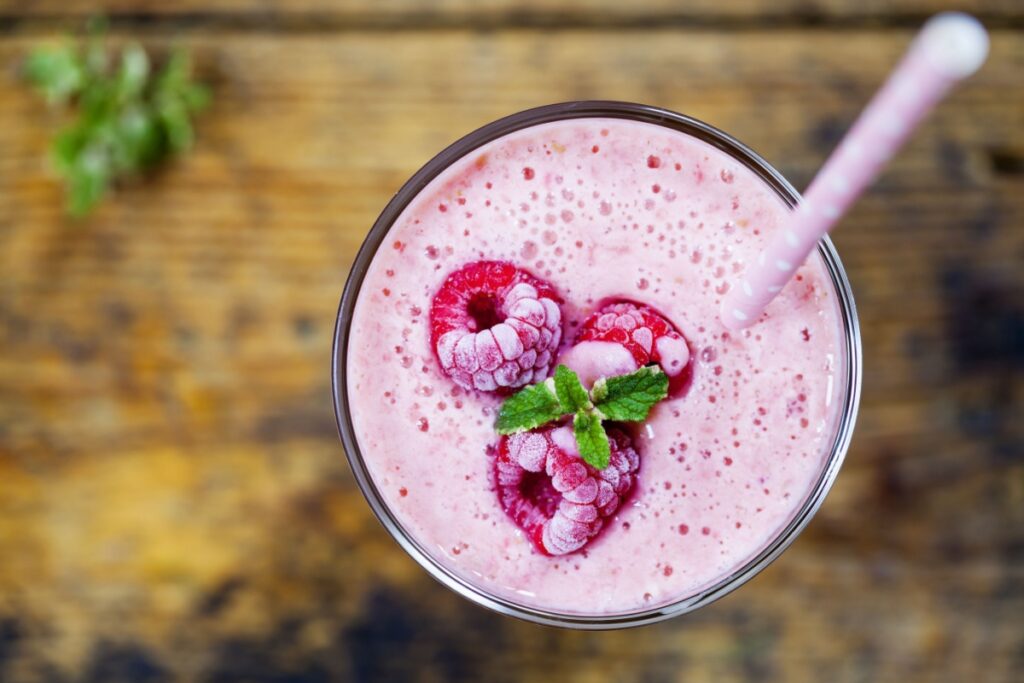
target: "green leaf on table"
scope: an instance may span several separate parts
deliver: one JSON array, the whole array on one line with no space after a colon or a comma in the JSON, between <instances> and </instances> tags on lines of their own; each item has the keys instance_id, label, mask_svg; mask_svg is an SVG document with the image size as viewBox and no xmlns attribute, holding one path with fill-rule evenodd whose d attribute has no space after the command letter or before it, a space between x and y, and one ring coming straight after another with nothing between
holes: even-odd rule
<instances>
[{"instance_id":1,"label":"green leaf on table","mask_svg":"<svg viewBox=\"0 0 1024 683\"><path fill-rule=\"evenodd\" d=\"M68 209L74 215L82 215L88 212L103 196L110 181L112 171L110 159L106 151L99 147L91 147L78 156L68 177Z\"/></svg>"},{"instance_id":2,"label":"green leaf on table","mask_svg":"<svg viewBox=\"0 0 1024 683\"><path fill-rule=\"evenodd\" d=\"M149 57L143 48L137 44L133 43L124 48L116 83L119 98L128 99L137 97L141 94L147 83L149 77L150 67Z\"/></svg>"},{"instance_id":3,"label":"green leaf on table","mask_svg":"<svg viewBox=\"0 0 1024 683\"><path fill-rule=\"evenodd\" d=\"M52 47L40 48L30 54L26 60L24 67L25 76L43 95L49 103L62 103L80 92L86 80L85 70L75 50L66 44Z\"/></svg>"}]
</instances>

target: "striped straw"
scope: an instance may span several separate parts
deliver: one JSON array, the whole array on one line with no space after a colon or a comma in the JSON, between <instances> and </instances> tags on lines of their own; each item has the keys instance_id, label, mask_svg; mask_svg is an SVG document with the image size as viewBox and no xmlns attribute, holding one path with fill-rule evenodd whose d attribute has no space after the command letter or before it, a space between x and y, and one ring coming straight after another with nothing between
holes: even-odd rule
<instances>
[{"instance_id":1,"label":"striped straw","mask_svg":"<svg viewBox=\"0 0 1024 683\"><path fill-rule=\"evenodd\" d=\"M736 330L753 324L772 300L783 288L814 248L876 176L917 125L957 81L974 73L985 60L988 50L988 36L981 24L971 16L959 13L942 13L930 19L919 34L900 63L816 176L781 233L774 236L754 264L749 264L745 277L732 288L722 303L721 318L726 327Z\"/></svg>"}]
</instances>

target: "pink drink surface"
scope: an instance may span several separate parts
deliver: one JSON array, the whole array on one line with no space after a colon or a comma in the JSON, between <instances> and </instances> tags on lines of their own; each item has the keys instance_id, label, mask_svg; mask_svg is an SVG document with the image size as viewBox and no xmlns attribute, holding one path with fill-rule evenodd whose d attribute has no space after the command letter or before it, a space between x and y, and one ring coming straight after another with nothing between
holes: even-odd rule
<instances>
[{"instance_id":1,"label":"pink drink surface","mask_svg":"<svg viewBox=\"0 0 1024 683\"><path fill-rule=\"evenodd\" d=\"M617 119L588 118L541 124L493 141L450 166L408 205L378 250L362 284L352 320L346 368L352 422L366 466L387 506L404 528L436 560L480 589L517 603L556 612L590 615L620 614L665 604L696 594L737 570L775 539L805 501L820 476L835 432L841 327L836 296L823 262L816 253L767 310L765 321L731 336L717 318L722 295L786 218L789 209L769 187L737 161L700 140L661 126ZM508 260L550 282L563 297L564 352L581 322L603 299L624 298L651 305L670 319L689 341L694 381L683 396L661 402L633 436L641 458L638 482L629 500L582 551L556 558L540 555L501 509L491 485L489 446L497 441L493 424L500 397L461 390L442 374L430 348L428 315L432 298L449 272L480 258Z\"/></svg>"}]
</instances>

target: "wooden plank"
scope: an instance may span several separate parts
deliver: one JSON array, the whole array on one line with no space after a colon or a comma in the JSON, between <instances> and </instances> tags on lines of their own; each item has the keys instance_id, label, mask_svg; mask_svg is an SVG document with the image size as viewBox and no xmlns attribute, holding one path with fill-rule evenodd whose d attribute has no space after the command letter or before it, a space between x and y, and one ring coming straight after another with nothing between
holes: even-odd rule
<instances>
[{"instance_id":1,"label":"wooden plank","mask_svg":"<svg viewBox=\"0 0 1024 683\"><path fill-rule=\"evenodd\" d=\"M811 3L800 0L737 0L726 3L709 0L639 0L627 3L614 0L481 0L381 0L370 4L362 0L289 0L271 3L264 0L182 0L91 0L87 2L59 0L0 0L0 16L11 19L48 19L63 22L103 14L115 20L137 22L152 19L184 18L193 23L232 21L239 25L270 29L299 28L318 30L348 26L406 27L416 29L434 26L472 25L483 26L603 26L626 25L663 26L665 22L724 23L745 22L762 29L766 24L813 25L843 21L913 24L934 13L946 10L969 11L997 24L1019 20L1024 14L1021 3L1011 0L905 0L897 5L885 0L817 0Z\"/></svg>"},{"instance_id":2,"label":"wooden plank","mask_svg":"<svg viewBox=\"0 0 1024 683\"><path fill-rule=\"evenodd\" d=\"M154 680L562 680L1012 681L1019 677L1024 613L1024 476L1019 343L1008 339L1024 315L1024 178L1018 168L1024 153L1024 35L998 30L990 64L933 117L835 236L858 296L865 343L865 385L860 426L839 483L805 536L758 580L715 607L658 627L618 634L561 633L485 614L435 585L388 539L353 486L334 433L328 367L331 326L348 265L376 214L406 177L449 141L503 114L550 101L595 97L640 100L691 113L738 135L802 186L906 44L909 30L632 30L363 32L270 34L200 28L183 33L155 25L147 42L159 48L177 37L196 52L203 75L216 85L214 107L201 119L198 149L152 181L127 187L86 222L67 221L42 157L56 119L10 73L0 83L0 558L0 676L4 681L132 679L102 667L131 661ZM20 33L0 41L0 62L11 64L35 42Z\"/></svg>"}]
</instances>

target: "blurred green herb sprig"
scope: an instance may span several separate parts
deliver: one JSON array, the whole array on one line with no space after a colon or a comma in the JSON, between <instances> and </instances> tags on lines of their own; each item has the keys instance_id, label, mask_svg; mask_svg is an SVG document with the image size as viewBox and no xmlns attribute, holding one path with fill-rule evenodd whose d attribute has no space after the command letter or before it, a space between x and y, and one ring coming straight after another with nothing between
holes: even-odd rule
<instances>
[{"instance_id":1,"label":"blurred green herb sprig","mask_svg":"<svg viewBox=\"0 0 1024 683\"><path fill-rule=\"evenodd\" d=\"M58 132L52 143L51 152L56 171L64 178L67 194L67 209L72 215L81 216L89 212L100 200L115 180L153 168L172 155L190 148L194 137L192 117L210 101L208 88L192 80L190 55L182 49L173 51L160 71L155 69L147 52L138 43L129 43L112 56L105 43L101 29L93 29L87 39L38 48L29 55L25 63L25 75L51 105L75 108L75 118Z\"/></svg>"}]
</instances>

